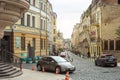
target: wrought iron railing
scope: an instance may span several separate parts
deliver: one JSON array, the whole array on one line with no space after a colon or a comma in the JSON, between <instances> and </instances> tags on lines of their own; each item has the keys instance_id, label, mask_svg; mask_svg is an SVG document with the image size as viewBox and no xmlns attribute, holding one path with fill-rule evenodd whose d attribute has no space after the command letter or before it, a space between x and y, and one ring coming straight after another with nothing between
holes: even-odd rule
<instances>
[{"instance_id":1,"label":"wrought iron railing","mask_svg":"<svg viewBox=\"0 0 120 80\"><path fill-rule=\"evenodd\" d=\"M12 65L21 69L22 69L22 62L21 58L17 56L5 49L3 49L2 51L1 49L1 53L0 58L3 63L6 63Z\"/></svg>"}]
</instances>

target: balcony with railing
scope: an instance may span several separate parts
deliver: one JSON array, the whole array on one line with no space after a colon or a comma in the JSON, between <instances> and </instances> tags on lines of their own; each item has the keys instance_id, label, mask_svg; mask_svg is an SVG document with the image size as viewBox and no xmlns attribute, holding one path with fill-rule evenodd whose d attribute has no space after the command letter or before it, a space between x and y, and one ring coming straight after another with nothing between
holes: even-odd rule
<instances>
[{"instance_id":1,"label":"balcony with railing","mask_svg":"<svg viewBox=\"0 0 120 80\"><path fill-rule=\"evenodd\" d=\"M0 0L0 32L2 32L5 28L7 26L11 26L12 25L22 17L23 13L25 13L29 8L29 2L28 4L27 0Z\"/></svg>"}]
</instances>

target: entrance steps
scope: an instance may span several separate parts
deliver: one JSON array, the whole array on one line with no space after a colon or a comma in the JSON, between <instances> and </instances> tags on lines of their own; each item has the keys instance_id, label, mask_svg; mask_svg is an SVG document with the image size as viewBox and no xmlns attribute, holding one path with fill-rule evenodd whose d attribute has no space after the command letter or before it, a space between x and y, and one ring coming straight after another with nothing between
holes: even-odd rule
<instances>
[{"instance_id":1,"label":"entrance steps","mask_svg":"<svg viewBox=\"0 0 120 80\"><path fill-rule=\"evenodd\" d=\"M11 78L19 76L22 74L22 71L19 70L15 67L14 67L11 65L0 62L0 79L1 77L4 78Z\"/></svg>"}]
</instances>

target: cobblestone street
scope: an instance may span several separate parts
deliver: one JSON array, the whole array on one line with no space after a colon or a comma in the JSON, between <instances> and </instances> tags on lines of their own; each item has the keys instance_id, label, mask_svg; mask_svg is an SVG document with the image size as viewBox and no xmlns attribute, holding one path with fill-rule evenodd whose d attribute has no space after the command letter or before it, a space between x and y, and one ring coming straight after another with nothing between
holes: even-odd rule
<instances>
[{"instance_id":1,"label":"cobblestone street","mask_svg":"<svg viewBox=\"0 0 120 80\"><path fill-rule=\"evenodd\" d=\"M74 73L70 74L70 77L74 80L120 80L120 67L103 67L95 66L94 61L93 60L80 58L80 57L75 55L70 52L68 52L68 53L71 59L72 57L73 59L72 65L73 63L76 67L76 71Z\"/></svg>"}]
</instances>

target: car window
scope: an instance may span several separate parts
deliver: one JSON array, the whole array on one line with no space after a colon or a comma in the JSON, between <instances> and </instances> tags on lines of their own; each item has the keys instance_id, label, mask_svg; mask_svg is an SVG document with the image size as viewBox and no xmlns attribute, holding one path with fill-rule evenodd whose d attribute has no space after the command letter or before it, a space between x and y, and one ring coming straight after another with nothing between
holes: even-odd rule
<instances>
[{"instance_id":1,"label":"car window","mask_svg":"<svg viewBox=\"0 0 120 80\"><path fill-rule=\"evenodd\" d=\"M49 62L53 61L53 59L48 57L47 60Z\"/></svg>"},{"instance_id":2,"label":"car window","mask_svg":"<svg viewBox=\"0 0 120 80\"><path fill-rule=\"evenodd\" d=\"M45 57L41 59L44 61L47 61L47 57Z\"/></svg>"},{"instance_id":3,"label":"car window","mask_svg":"<svg viewBox=\"0 0 120 80\"><path fill-rule=\"evenodd\" d=\"M57 62L67 62L64 58L60 57L54 57L54 60Z\"/></svg>"},{"instance_id":4,"label":"car window","mask_svg":"<svg viewBox=\"0 0 120 80\"><path fill-rule=\"evenodd\" d=\"M105 56L101 56L101 58L105 58Z\"/></svg>"},{"instance_id":5,"label":"car window","mask_svg":"<svg viewBox=\"0 0 120 80\"><path fill-rule=\"evenodd\" d=\"M113 58L115 57L111 55L107 55L106 58Z\"/></svg>"}]
</instances>

